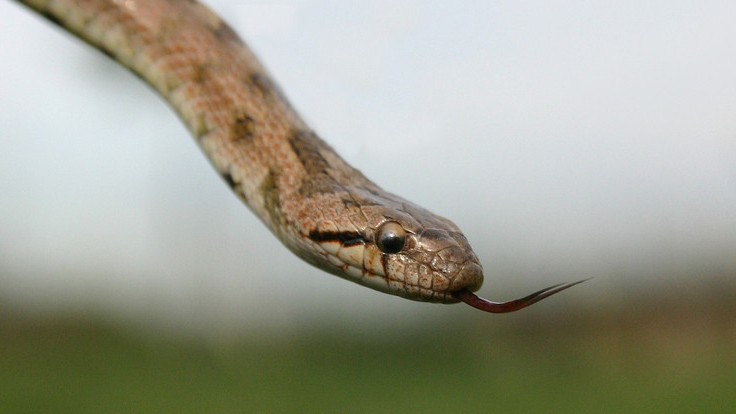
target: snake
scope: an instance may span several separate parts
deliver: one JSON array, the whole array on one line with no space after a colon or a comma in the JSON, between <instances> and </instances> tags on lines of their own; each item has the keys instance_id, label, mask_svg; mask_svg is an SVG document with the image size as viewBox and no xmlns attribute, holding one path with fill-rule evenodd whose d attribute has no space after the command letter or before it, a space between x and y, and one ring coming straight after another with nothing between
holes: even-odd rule
<instances>
[{"instance_id":1,"label":"snake","mask_svg":"<svg viewBox=\"0 0 736 414\"><path fill-rule=\"evenodd\" d=\"M222 179L287 248L306 262L332 274L382 292L412 300L439 303L464 303L487 312L504 313L519 310L584 281L554 285L521 298L504 302L494 302L475 295L484 279L481 263L461 230L451 221L381 188L345 161L306 124L247 45L225 21L204 5L194 0L16 0L21 4L86 42L130 70L156 91L176 112Z\"/></svg>"}]
</instances>

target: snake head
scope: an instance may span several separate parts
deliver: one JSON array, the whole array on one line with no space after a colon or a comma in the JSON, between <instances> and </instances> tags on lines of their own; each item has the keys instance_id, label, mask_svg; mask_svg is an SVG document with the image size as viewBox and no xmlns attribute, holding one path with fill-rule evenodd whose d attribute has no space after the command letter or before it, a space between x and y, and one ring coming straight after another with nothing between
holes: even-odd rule
<instances>
[{"instance_id":1,"label":"snake head","mask_svg":"<svg viewBox=\"0 0 736 414\"><path fill-rule=\"evenodd\" d=\"M368 263L379 264L372 266L373 272L384 279L390 293L414 300L435 302L450 303L458 301L450 293L461 290L477 291L483 283L483 271L478 259L472 250L465 236L450 222L435 216L431 222L418 226L416 221L394 214L390 218L369 231L373 239L372 245L367 248L365 252ZM396 239L404 242L391 242L395 245L402 245L401 249L387 249L382 239Z\"/></svg>"},{"instance_id":2,"label":"snake head","mask_svg":"<svg viewBox=\"0 0 736 414\"><path fill-rule=\"evenodd\" d=\"M583 281L552 286L522 298L504 302L494 302L480 298L472 293L480 288L483 282L483 272L482 267L466 238L453 222L391 194L353 190L349 195L351 205L333 206L327 210L335 215L322 214L322 218L305 238L322 253L319 260L305 257L308 261L339 276L380 291L413 300L430 302L449 303L464 302L478 309L493 313L512 312L531 305Z\"/></svg>"},{"instance_id":3,"label":"snake head","mask_svg":"<svg viewBox=\"0 0 736 414\"><path fill-rule=\"evenodd\" d=\"M453 303L460 301L451 294L456 291L476 291L483 283L482 267L464 235L454 223L394 195L383 192L354 190L340 197L351 199L350 203L334 204L322 210L320 218L302 239L306 239L311 245L309 251L319 250L322 254L317 260L303 255L306 260L339 276L383 292L418 301ZM326 206L326 200L321 200L319 206Z\"/></svg>"}]
</instances>

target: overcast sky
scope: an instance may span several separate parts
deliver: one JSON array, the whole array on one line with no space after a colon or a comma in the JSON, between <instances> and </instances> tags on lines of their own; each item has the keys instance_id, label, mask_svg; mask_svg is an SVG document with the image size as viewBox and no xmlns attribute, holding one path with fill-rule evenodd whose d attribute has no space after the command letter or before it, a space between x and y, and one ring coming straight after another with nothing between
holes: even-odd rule
<instances>
[{"instance_id":1,"label":"overcast sky","mask_svg":"<svg viewBox=\"0 0 736 414\"><path fill-rule=\"evenodd\" d=\"M595 279L555 299L556 304L612 292L633 284L644 290L667 284L674 291L697 284L700 277L719 273L736 279L736 2L674 2L491 2L285 1L210 2L252 46L300 112L341 155L380 185L455 221L464 230L487 270L482 295L502 301L557 282L595 275ZM327 313L338 313L349 321L465 316L470 308L419 304L383 295L312 269L291 255L239 202L213 171L173 112L139 80L97 52L9 1L0 3L0 132L0 296L8 303L55 308L95 306L110 314L213 326L293 326Z\"/></svg>"}]
</instances>

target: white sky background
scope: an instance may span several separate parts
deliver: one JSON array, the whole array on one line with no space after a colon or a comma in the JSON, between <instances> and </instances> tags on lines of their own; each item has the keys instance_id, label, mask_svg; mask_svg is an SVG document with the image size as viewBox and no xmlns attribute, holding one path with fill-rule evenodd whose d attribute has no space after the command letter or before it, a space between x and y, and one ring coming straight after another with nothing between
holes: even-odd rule
<instances>
[{"instance_id":1,"label":"white sky background","mask_svg":"<svg viewBox=\"0 0 736 414\"><path fill-rule=\"evenodd\" d=\"M237 2L210 2L249 42L300 112L339 153L379 184L455 221L466 233L487 270L483 296L502 301L559 282L593 275L597 278L544 304L548 312L566 302L607 294L609 302L624 301L630 286L678 294L698 285L704 275L720 272L736 284L736 46L736 2L617 2L611 5L583 2L323 2L319 1ZM227 330L234 326L286 329L336 313L344 324L363 326L393 320L400 325L416 323L417 319L464 318L474 311L466 307L419 304L380 294L310 268L285 250L220 181L172 111L139 80L97 52L9 1L0 3L0 133L0 298L6 303L52 310L97 307L112 315Z\"/></svg>"}]
</instances>

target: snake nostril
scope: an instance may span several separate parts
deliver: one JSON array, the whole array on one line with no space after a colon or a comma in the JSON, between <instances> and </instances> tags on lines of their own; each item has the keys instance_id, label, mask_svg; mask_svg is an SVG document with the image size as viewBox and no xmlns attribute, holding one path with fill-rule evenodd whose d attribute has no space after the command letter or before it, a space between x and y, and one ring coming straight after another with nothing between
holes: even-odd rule
<instances>
[{"instance_id":1,"label":"snake nostril","mask_svg":"<svg viewBox=\"0 0 736 414\"><path fill-rule=\"evenodd\" d=\"M456 291L464 289L472 292L478 290L481 286L483 282L483 276L482 267L476 263L471 262L463 265L462 267L451 281L450 287L450 291Z\"/></svg>"}]
</instances>

